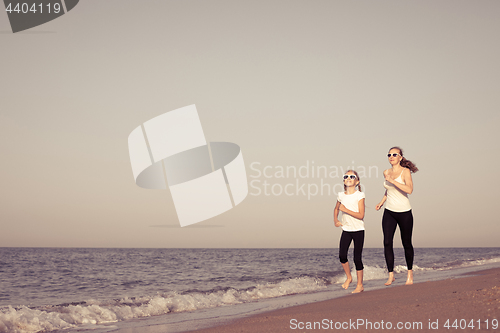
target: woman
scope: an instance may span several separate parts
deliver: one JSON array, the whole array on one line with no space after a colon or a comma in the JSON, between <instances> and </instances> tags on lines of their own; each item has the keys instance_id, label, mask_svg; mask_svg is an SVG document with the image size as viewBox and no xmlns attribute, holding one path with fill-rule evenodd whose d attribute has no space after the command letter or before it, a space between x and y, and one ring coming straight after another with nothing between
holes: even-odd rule
<instances>
[{"instance_id":1,"label":"woman","mask_svg":"<svg viewBox=\"0 0 500 333\"><path fill-rule=\"evenodd\" d=\"M418 168L410 161L404 157L402 149L398 147L392 147L389 151L388 158L392 168L385 170L384 175L385 180L384 185L386 192L380 203L376 207L377 211L386 203L382 221L382 225L384 237L384 251L389 277L385 285L391 285L395 279L393 270L394 266L393 240L397 225L399 226L408 270L406 285L413 285L413 273L412 269L414 254L412 242L413 217L410 203L408 197L413 191L413 184L411 174L418 171Z\"/></svg>"}]
</instances>

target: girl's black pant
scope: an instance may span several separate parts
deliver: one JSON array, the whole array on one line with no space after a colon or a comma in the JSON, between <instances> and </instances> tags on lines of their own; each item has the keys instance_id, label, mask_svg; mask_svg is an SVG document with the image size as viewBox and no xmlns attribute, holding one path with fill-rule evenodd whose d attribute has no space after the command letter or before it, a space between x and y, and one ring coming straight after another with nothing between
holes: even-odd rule
<instances>
[{"instance_id":1,"label":"girl's black pant","mask_svg":"<svg viewBox=\"0 0 500 333\"><path fill-rule=\"evenodd\" d=\"M339 252L339 259L342 264L348 262L347 256L349 247L352 241L354 241L354 261L357 271L363 270L362 255L363 246L364 242L365 230L360 230L358 231L343 231L340 239Z\"/></svg>"}]
</instances>

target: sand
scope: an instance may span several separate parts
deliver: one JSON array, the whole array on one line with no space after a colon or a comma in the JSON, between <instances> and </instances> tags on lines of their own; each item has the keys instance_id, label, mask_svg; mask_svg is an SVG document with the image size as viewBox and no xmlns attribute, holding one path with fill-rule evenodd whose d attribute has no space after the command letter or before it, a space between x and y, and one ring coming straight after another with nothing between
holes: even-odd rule
<instances>
[{"instance_id":1,"label":"sand","mask_svg":"<svg viewBox=\"0 0 500 333\"><path fill-rule=\"evenodd\" d=\"M216 321L211 321L214 327L190 331L198 333L214 333L309 332L339 331L348 332L473 332L500 331L500 267L466 274L455 278L425 282L418 282L418 276L415 284L407 286L399 284L360 293L313 303L284 308L230 321L222 318L218 325ZM166 325L157 325L133 327L118 329L115 333L164 333L172 330ZM349 289L354 290L354 282Z\"/></svg>"},{"instance_id":2,"label":"sand","mask_svg":"<svg viewBox=\"0 0 500 333\"><path fill-rule=\"evenodd\" d=\"M365 292L325 301L286 308L237 320L221 326L193 331L199 333L252 332L271 332L275 333L287 332L342 331L370 332L387 331L453 332L500 331L500 280L500 268L477 272L463 277L438 281L417 283L409 286L403 285L386 287L382 289ZM449 328L445 327L448 322ZM497 328L492 327L496 324Z\"/></svg>"}]
</instances>

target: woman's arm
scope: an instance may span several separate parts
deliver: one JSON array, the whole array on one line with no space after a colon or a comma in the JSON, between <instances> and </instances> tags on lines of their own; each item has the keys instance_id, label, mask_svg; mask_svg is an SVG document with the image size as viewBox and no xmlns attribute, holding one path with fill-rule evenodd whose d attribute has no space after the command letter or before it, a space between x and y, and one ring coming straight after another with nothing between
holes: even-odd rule
<instances>
[{"instance_id":1,"label":"woman's arm","mask_svg":"<svg viewBox=\"0 0 500 333\"><path fill-rule=\"evenodd\" d=\"M385 202L387 198L387 190L386 190L384 195L382 199L379 204L375 205L377 206L375 207L377 211L381 209L381 208Z\"/></svg>"},{"instance_id":2,"label":"woman's arm","mask_svg":"<svg viewBox=\"0 0 500 333\"><path fill-rule=\"evenodd\" d=\"M381 209L385 202L387 198L387 190L386 190L382 199L375 207L377 211ZM384 170L383 175L386 180L388 176L388 170Z\"/></svg>"},{"instance_id":3,"label":"woman's arm","mask_svg":"<svg viewBox=\"0 0 500 333\"><path fill-rule=\"evenodd\" d=\"M342 226L341 222L338 220L339 208L339 207L341 204L338 200L335 207L333 215L334 219L335 226L338 227Z\"/></svg>"},{"instance_id":4,"label":"woman's arm","mask_svg":"<svg viewBox=\"0 0 500 333\"><path fill-rule=\"evenodd\" d=\"M339 206L339 210L352 216L356 218L361 220L364 218L365 210L365 200L364 198L358 201L358 208L359 212L355 212L348 209L342 204Z\"/></svg>"},{"instance_id":5,"label":"woman's arm","mask_svg":"<svg viewBox=\"0 0 500 333\"><path fill-rule=\"evenodd\" d=\"M402 178L404 184L397 182L393 179L387 174L384 173L385 177L385 180L392 184L399 189L404 192L410 195L413 191L413 184L411 174L409 169L405 168L403 171Z\"/></svg>"}]
</instances>

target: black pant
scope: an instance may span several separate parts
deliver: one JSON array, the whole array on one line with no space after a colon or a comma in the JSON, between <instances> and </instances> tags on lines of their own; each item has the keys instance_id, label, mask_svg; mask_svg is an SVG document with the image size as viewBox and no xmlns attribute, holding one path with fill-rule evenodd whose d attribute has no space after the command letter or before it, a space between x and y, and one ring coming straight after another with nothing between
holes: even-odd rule
<instances>
[{"instance_id":1,"label":"black pant","mask_svg":"<svg viewBox=\"0 0 500 333\"><path fill-rule=\"evenodd\" d=\"M404 212L394 212L385 208L382 221L382 226L384 238L384 253L388 271L393 273L394 262L393 240L397 225L399 225L402 243L404 248L406 261L408 270L412 269L414 254L412 243L413 215L411 210Z\"/></svg>"},{"instance_id":2,"label":"black pant","mask_svg":"<svg viewBox=\"0 0 500 333\"><path fill-rule=\"evenodd\" d=\"M347 231L343 231L340 239L339 252L339 259L342 264L348 262L347 256L349 247L352 241L354 240L354 261L357 271L363 270L362 255L363 246L364 242L365 230L360 230L358 231L353 231L351 232Z\"/></svg>"}]
</instances>

